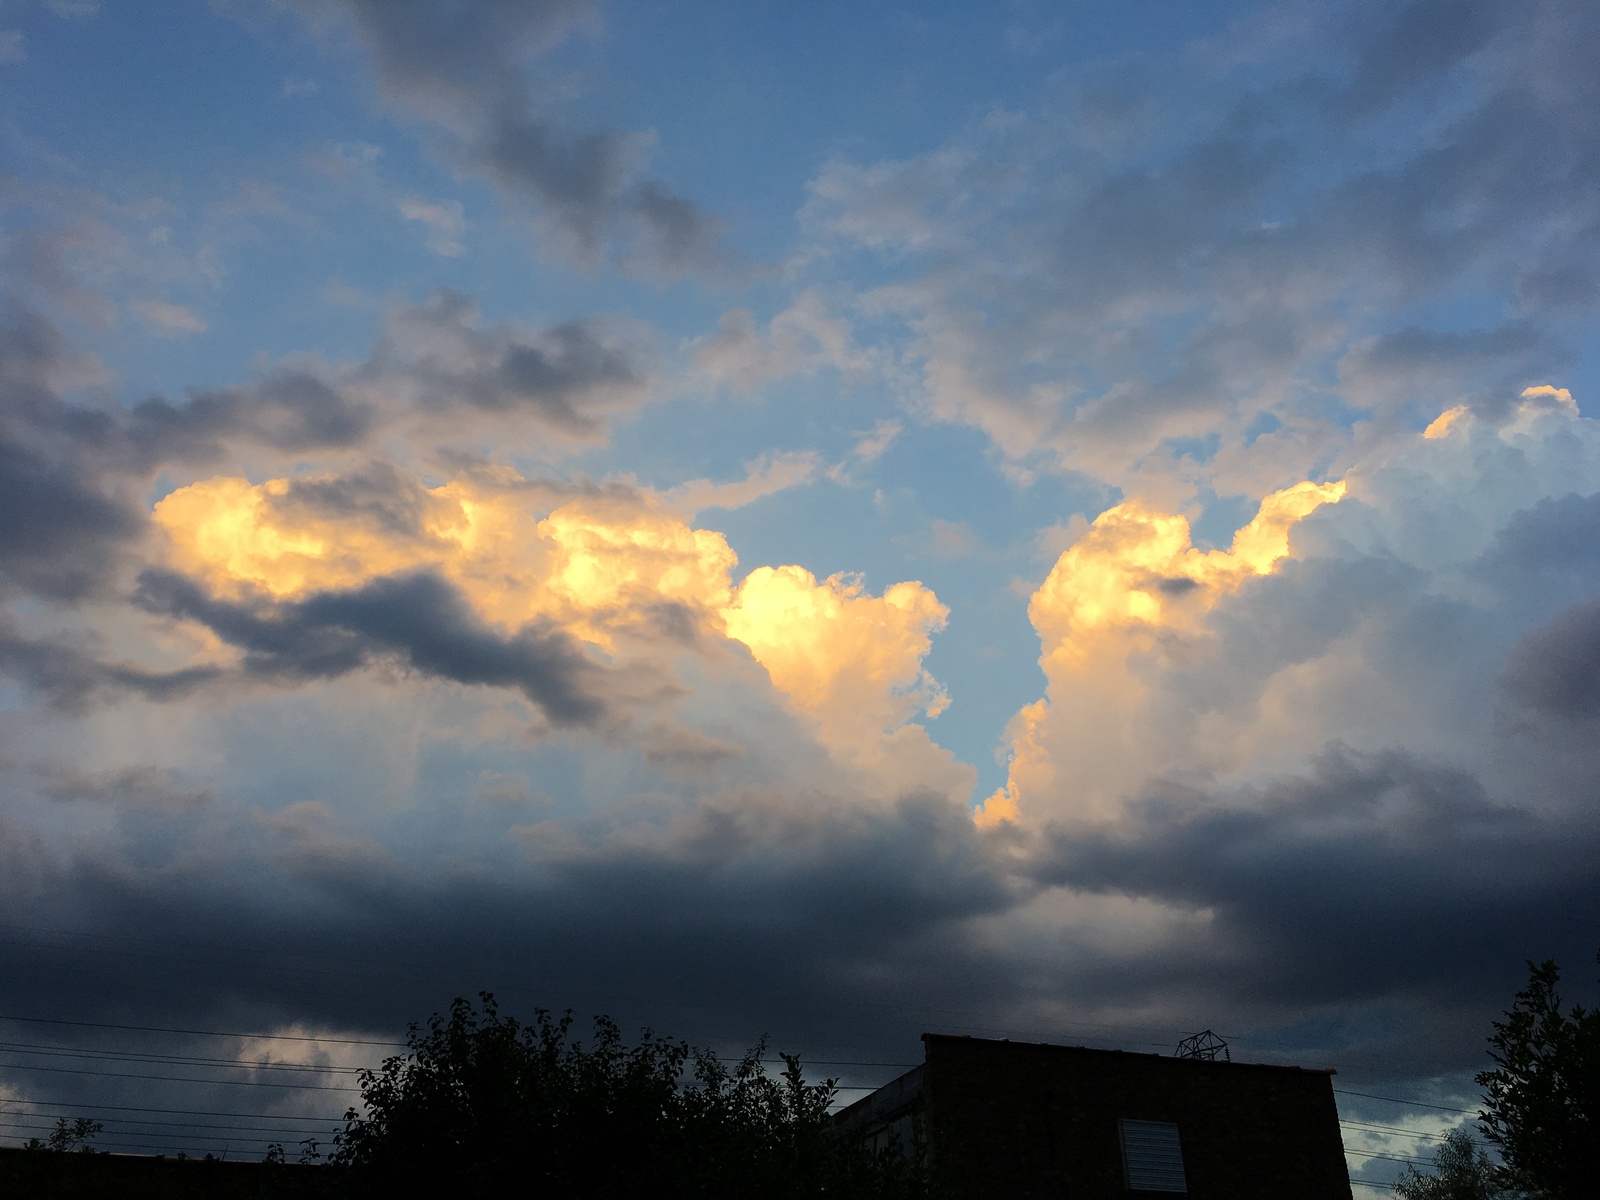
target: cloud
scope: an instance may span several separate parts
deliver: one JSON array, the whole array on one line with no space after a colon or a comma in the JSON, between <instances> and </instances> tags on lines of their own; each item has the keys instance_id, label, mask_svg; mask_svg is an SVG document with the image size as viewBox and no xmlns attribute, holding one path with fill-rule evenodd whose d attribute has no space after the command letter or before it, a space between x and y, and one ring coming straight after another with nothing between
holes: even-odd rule
<instances>
[{"instance_id":1,"label":"cloud","mask_svg":"<svg viewBox=\"0 0 1600 1200\"><path fill-rule=\"evenodd\" d=\"M717 330L696 340L689 370L691 380L700 379L715 387L747 392L778 379L793 375L809 376L829 367L839 371L862 371L871 365L868 357L855 343L848 320L830 311L819 293L808 290L770 320L764 330L758 328L753 312L744 308L730 309L721 316Z\"/></svg>"},{"instance_id":2,"label":"cloud","mask_svg":"<svg viewBox=\"0 0 1600 1200\"><path fill-rule=\"evenodd\" d=\"M594 724L606 715L606 705L596 693L597 669L562 632L528 623L506 638L480 625L451 585L427 573L375 579L356 588L315 592L292 603L264 605L216 600L177 576L147 570L141 578L136 601L150 612L197 621L245 652L242 668L249 675L279 681L336 677L369 665L376 658L391 655L414 670L463 684L517 688L555 725Z\"/></svg>"},{"instance_id":3,"label":"cloud","mask_svg":"<svg viewBox=\"0 0 1600 1200\"><path fill-rule=\"evenodd\" d=\"M673 487L666 495L672 505L691 517L708 508L738 509L777 492L814 482L822 469L822 456L809 451L768 454L746 465L746 478L721 484L704 479L692 480Z\"/></svg>"},{"instance_id":4,"label":"cloud","mask_svg":"<svg viewBox=\"0 0 1600 1200\"><path fill-rule=\"evenodd\" d=\"M121 545L136 533L141 523L137 511L95 476L91 456L71 440L76 427L93 423L92 414L71 412L60 401L57 386L81 369L55 328L33 313L12 308L0 328L0 513L0 577L8 584L59 599L79 598L101 585Z\"/></svg>"},{"instance_id":5,"label":"cloud","mask_svg":"<svg viewBox=\"0 0 1600 1200\"><path fill-rule=\"evenodd\" d=\"M1555 85L1580 69L1572 53L1596 35L1593 6L1561 2L1516 10L1474 4L1442 33L1435 4L1387 8L1376 23L1343 8L1276 25L1269 53L1257 21L1168 59L1150 55L1098 76L1089 70L1020 111L988 111L933 151L877 163L832 159L813 176L805 212L807 283L870 260L875 273L857 288L855 332L875 354L912 372L893 376L918 415L978 427L1014 465L1070 472L1173 506L1214 492L1255 497L1355 460L1361 439L1412 429L1452 403L1508 396L1573 360L1596 298L1585 268L1600 252L1592 205L1596 150L1590 81ZM1125 114L1116 136L1101 136L1106 112ZM1485 301L1440 316L1465 291Z\"/></svg>"},{"instance_id":6,"label":"cloud","mask_svg":"<svg viewBox=\"0 0 1600 1200\"><path fill-rule=\"evenodd\" d=\"M188 307L159 300L134 301L129 307L154 331L164 337L182 338L205 332L209 325Z\"/></svg>"},{"instance_id":7,"label":"cloud","mask_svg":"<svg viewBox=\"0 0 1600 1200\"><path fill-rule=\"evenodd\" d=\"M873 429L858 439L851 452L853 458L862 463L869 463L877 460L903 431L905 425L898 419L882 419L876 423Z\"/></svg>"},{"instance_id":8,"label":"cloud","mask_svg":"<svg viewBox=\"0 0 1600 1200\"><path fill-rule=\"evenodd\" d=\"M1502 682L1512 695L1541 713L1560 717L1581 718L1600 716L1600 596L1566 608L1544 625L1525 635L1512 650Z\"/></svg>"},{"instance_id":9,"label":"cloud","mask_svg":"<svg viewBox=\"0 0 1600 1200\"><path fill-rule=\"evenodd\" d=\"M466 172L493 183L510 212L529 217L541 248L592 267L608 260L630 272L671 277L702 270L721 271L732 263L720 244L724 223L645 173L654 144L651 134L615 129L586 130L570 127L529 68L578 31L595 24L595 8L582 0L534 5L510 5L478 1L456 8L397 5L370 0L345 0L333 9L304 6L309 21L324 25L335 12L371 56L380 96L435 133L447 157Z\"/></svg>"},{"instance_id":10,"label":"cloud","mask_svg":"<svg viewBox=\"0 0 1600 1200\"><path fill-rule=\"evenodd\" d=\"M845 765L879 772L891 791L912 781L961 787L968 774L913 721L922 712L937 716L949 699L920 665L948 614L931 591L916 581L895 583L874 597L858 578L837 575L821 581L800 566L757 567L735 585L736 556L721 533L693 527L654 497L620 490L561 497L509 477L490 482L462 479L429 489L389 467L362 474L274 480L258 486L234 477L216 477L175 490L154 506L171 576L145 575L145 608L198 621L247 653L246 671L262 677L332 677L365 667L379 651L402 654L413 666L464 682L495 682L430 665L417 642L377 634L376 616L389 608L366 593L401 579L431 579L461 606L458 611L415 581L394 596L393 607L411 604L461 627L469 614L501 638L566 636L595 670L623 673L632 665L654 677L697 676L728 656L748 654L814 737ZM337 596L364 615L354 626L328 617ZM703 744L698 734L666 731L662 745ZM689 686L661 683L655 706ZM712 697L724 686L702 678ZM523 686L507 675L500 686Z\"/></svg>"},{"instance_id":11,"label":"cloud","mask_svg":"<svg viewBox=\"0 0 1600 1200\"><path fill-rule=\"evenodd\" d=\"M429 250L440 256L455 257L463 253L465 248L460 239L468 226L460 201L430 202L414 198L407 198L398 201L398 209L405 219L421 223L427 231L426 239Z\"/></svg>"},{"instance_id":12,"label":"cloud","mask_svg":"<svg viewBox=\"0 0 1600 1200\"><path fill-rule=\"evenodd\" d=\"M1129 667L1147 653L1181 657L1184 642L1199 632L1204 613L1257 577L1269 575L1289 553L1292 527L1325 504L1337 504L1348 490L1343 482L1318 484L1307 481L1265 498L1253 520L1236 532L1230 550L1201 551L1191 545L1189 523L1180 515L1155 512L1137 500L1127 500L1101 514L1058 560L1029 603L1029 617L1043 644L1040 662L1049 683L1049 698L1023 708L1012 725L1008 784L985 802L975 815L982 826L1017 820L1036 794L1058 814L1063 804L1076 816L1101 817L1116 812L1118 769L1129 765L1120 754L1088 752L1093 742L1133 749L1127 726L1132 712L1144 700L1143 691ZM1066 762L1073 760L1074 783L1066 785ZM1109 767L1113 775L1097 777Z\"/></svg>"},{"instance_id":13,"label":"cloud","mask_svg":"<svg viewBox=\"0 0 1600 1200\"><path fill-rule=\"evenodd\" d=\"M166 465L198 465L269 452L293 461L311 452L355 450L387 431L458 441L483 435L485 424L513 422L548 452L549 443L579 445L604 440L610 419L628 414L648 398L648 378L639 336L632 328L599 320L570 320L547 330L481 322L474 304L460 293L440 291L425 305L398 307L365 362L337 366L304 356L269 365L255 381L223 387L195 389L180 402L157 395L125 407L77 407L66 402L57 383L75 362L58 330L37 314L18 309L9 326L14 357L8 362L7 403L13 416L39 435L69 440L73 453L102 472L144 475ZM197 320L160 310L158 316L183 328L204 328ZM502 448L517 443L500 437Z\"/></svg>"},{"instance_id":14,"label":"cloud","mask_svg":"<svg viewBox=\"0 0 1600 1200\"><path fill-rule=\"evenodd\" d=\"M26 47L26 38L23 32L19 30L0 30L0 64L20 62L25 60L27 56Z\"/></svg>"},{"instance_id":15,"label":"cloud","mask_svg":"<svg viewBox=\"0 0 1600 1200\"><path fill-rule=\"evenodd\" d=\"M75 638L29 636L10 625L0 628L0 670L11 679L18 680L51 705L70 712L82 710L92 703L133 695L160 702L179 700L222 678L226 672L210 663L169 670L153 669L141 664L102 659L84 647L82 634Z\"/></svg>"},{"instance_id":16,"label":"cloud","mask_svg":"<svg viewBox=\"0 0 1600 1200\"><path fill-rule=\"evenodd\" d=\"M1239 772L1287 771L1334 738L1373 754L1397 745L1511 786L1512 775L1536 768L1506 746L1489 756L1496 678L1523 704L1581 710L1586 601L1600 589L1600 567L1583 545L1595 522L1588 497L1600 488L1600 434L1557 389L1539 387L1514 402L1458 415L1440 436L1421 435L1376 450L1334 486L1302 484L1268 498L1228 552L1193 549L1186 520L1129 500L1105 512L1061 556L1029 605L1049 686L1046 698L1019 711L1009 730L1010 780L979 812L980 820L1115 821L1148 781L1174 771L1181 780L1234 780Z\"/></svg>"},{"instance_id":17,"label":"cloud","mask_svg":"<svg viewBox=\"0 0 1600 1200\"><path fill-rule=\"evenodd\" d=\"M782 690L825 722L837 725L841 734L852 727L881 731L898 727L921 709L936 717L949 699L920 666L933 634L944 627L949 612L921 582L898 582L876 598L865 592L860 579L836 574L821 582L800 566L758 567L745 577L724 616L729 634L748 645Z\"/></svg>"},{"instance_id":18,"label":"cloud","mask_svg":"<svg viewBox=\"0 0 1600 1200\"><path fill-rule=\"evenodd\" d=\"M1232 960L1225 990L1258 1002L1324 1005L1401 991L1452 1007L1498 972L1489 944L1535 947L1573 938L1567 913L1593 910L1600 899L1585 863L1593 856L1600 831L1589 817L1553 819L1492 801L1474 775L1394 751L1364 755L1336 745L1316 756L1305 773L1232 794L1156 785L1131 808L1126 824L1099 834L1057 835L1039 868L1054 885L1137 896L1206 913L1208 933Z\"/></svg>"},{"instance_id":19,"label":"cloud","mask_svg":"<svg viewBox=\"0 0 1600 1200\"><path fill-rule=\"evenodd\" d=\"M625 330L598 320L571 320L545 330L532 330L510 324L483 325L474 302L459 292L441 288L423 305L397 308L369 364L356 372L353 381L370 392L399 396L422 411L458 412L466 410L531 419L550 431L578 441L596 441L604 435L606 417L633 409L645 400L647 384L638 347L629 343Z\"/></svg>"}]
</instances>

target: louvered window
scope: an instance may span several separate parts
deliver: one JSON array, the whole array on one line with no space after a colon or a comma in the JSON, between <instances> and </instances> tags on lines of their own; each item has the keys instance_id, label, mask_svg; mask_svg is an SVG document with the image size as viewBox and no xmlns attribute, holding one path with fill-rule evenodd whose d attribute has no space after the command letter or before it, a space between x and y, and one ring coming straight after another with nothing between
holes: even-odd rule
<instances>
[{"instance_id":1,"label":"louvered window","mask_svg":"<svg viewBox=\"0 0 1600 1200\"><path fill-rule=\"evenodd\" d=\"M1127 1186L1130 1191L1185 1194L1187 1190L1178 1128L1177 1124L1123 1119L1119 1121Z\"/></svg>"}]
</instances>

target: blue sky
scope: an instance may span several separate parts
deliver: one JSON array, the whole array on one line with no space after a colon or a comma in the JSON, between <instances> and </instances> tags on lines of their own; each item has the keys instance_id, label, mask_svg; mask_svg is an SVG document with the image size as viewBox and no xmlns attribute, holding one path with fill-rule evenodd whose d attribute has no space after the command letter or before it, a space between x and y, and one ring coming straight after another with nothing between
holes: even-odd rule
<instances>
[{"instance_id":1,"label":"blue sky","mask_svg":"<svg viewBox=\"0 0 1600 1200\"><path fill-rule=\"evenodd\" d=\"M802 1050L899 1053L918 1012L1047 1038L1228 1028L1267 1057L1333 1063L1392 1091L1468 1098L1485 1028L1532 956L1578 965L1593 952L1600 477L1594 15L1585 4L788 4L216 2L145 4L9 0L0 8L1 604L5 852L29 863L0 888L0 920L98 939L73 1011L344 1032L385 1028L504 975L526 1003L592 1005L714 1040L753 1036L747 1013L693 984L731 963ZM207 965L183 998L116 958L152 930L318 960L359 943L376 971L437 964L381 998L320 995ZM65 1005L45 973L17 984L4 1011Z\"/></svg>"}]
</instances>

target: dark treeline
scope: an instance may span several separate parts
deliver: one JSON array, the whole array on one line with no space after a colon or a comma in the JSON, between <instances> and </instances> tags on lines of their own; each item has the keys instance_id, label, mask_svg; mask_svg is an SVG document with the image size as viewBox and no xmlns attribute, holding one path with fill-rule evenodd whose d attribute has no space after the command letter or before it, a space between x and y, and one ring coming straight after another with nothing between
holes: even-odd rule
<instances>
[{"instance_id":1,"label":"dark treeline","mask_svg":"<svg viewBox=\"0 0 1600 1200\"><path fill-rule=\"evenodd\" d=\"M732 1064L713 1053L646 1032L635 1045L627 1045L614 1021L599 1017L587 1043L573 1036L572 1019L539 1011L528 1025L500 1014L491 994L482 994L479 1007L458 998L447 1018L436 1015L425 1030L412 1026L407 1051L361 1076L364 1114L351 1109L331 1155L355 1195L393 1194L396 1188L424 1189L450 1195L501 1196L510 1192L567 1197L791 1198L829 1196L896 1199L924 1194L921 1166L912 1148L875 1155L833 1137L830 1112L836 1082L806 1083L798 1058L782 1055L786 1068L778 1078L766 1071L764 1042Z\"/></svg>"}]
</instances>

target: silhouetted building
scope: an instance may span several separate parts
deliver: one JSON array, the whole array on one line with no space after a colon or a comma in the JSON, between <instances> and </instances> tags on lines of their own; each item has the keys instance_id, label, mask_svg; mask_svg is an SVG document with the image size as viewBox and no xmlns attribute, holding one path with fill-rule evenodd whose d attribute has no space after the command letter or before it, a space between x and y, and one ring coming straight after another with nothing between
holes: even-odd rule
<instances>
[{"instance_id":1,"label":"silhouetted building","mask_svg":"<svg viewBox=\"0 0 1600 1200\"><path fill-rule=\"evenodd\" d=\"M836 1114L838 1133L876 1146L921 1144L937 1179L940 1196L1070 1200L1184 1194L1197 1200L1350 1200L1351 1195L1330 1070L1323 1070L926 1034L924 1063Z\"/></svg>"}]
</instances>

